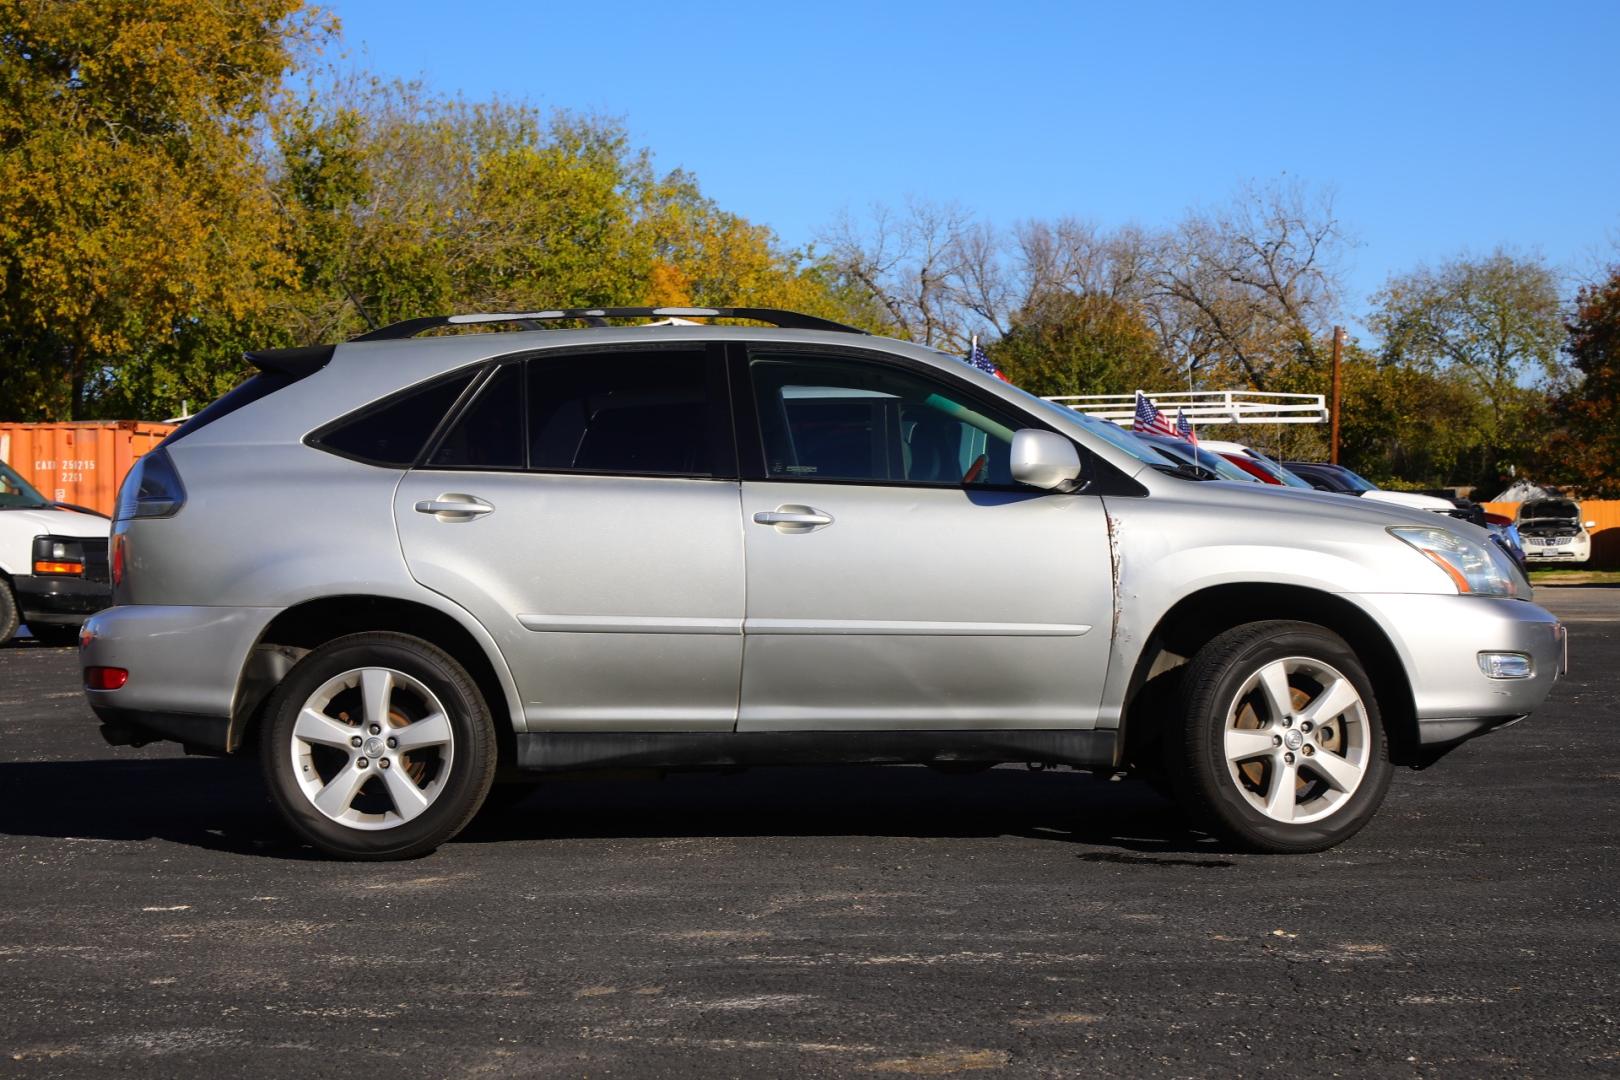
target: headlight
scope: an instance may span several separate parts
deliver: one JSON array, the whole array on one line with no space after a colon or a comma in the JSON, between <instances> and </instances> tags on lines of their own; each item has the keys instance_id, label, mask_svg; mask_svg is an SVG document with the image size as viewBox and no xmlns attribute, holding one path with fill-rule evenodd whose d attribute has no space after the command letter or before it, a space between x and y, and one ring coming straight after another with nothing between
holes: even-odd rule
<instances>
[{"instance_id":1,"label":"headlight","mask_svg":"<svg viewBox=\"0 0 1620 1080\"><path fill-rule=\"evenodd\" d=\"M1511 597L1521 595L1521 576L1494 544L1481 544L1444 529L1419 527L1395 527L1387 530L1394 536L1417 550L1448 575L1461 594L1491 597Z\"/></svg>"}]
</instances>

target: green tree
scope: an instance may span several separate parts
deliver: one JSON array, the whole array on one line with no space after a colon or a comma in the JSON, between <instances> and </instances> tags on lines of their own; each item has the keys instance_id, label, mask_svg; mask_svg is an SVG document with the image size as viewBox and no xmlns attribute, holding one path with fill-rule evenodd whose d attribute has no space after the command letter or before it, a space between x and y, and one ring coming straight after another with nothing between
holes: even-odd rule
<instances>
[{"instance_id":1,"label":"green tree","mask_svg":"<svg viewBox=\"0 0 1620 1080\"><path fill-rule=\"evenodd\" d=\"M298 52L332 28L298 0L235 0L227 5L191 0L108 0L98 3L0 0L0 396L9 414L47 417L84 416L96 385L110 381L129 358L175 345L203 311L218 323L243 324L267 308L270 292L291 278L292 268L267 178L260 121Z\"/></svg>"},{"instance_id":2,"label":"green tree","mask_svg":"<svg viewBox=\"0 0 1620 1080\"><path fill-rule=\"evenodd\" d=\"M1015 316L1010 332L987 348L987 354L1011 382L1030 392L1045 396L1131 392L1137 389L1152 391L1175 386L1176 375L1159 352L1157 338L1140 313L1129 304L1108 296L1057 292Z\"/></svg>"},{"instance_id":3,"label":"green tree","mask_svg":"<svg viewBox=\"0 0 1620 1080\"><path fill-rule=\"evenodd\" d=\"M1540 388L1559 373L1559 348L1564 339L1555 274L1542 260L1499 251L1481 259L1458 258L1439 267L1393 277L1374 301L1377 306L1369 324L1382 336L1385 361L1398 367L1414 367L1456 380L1482 407L1448 415L1448 421L1477 426L1479 451L1470 463L1471 479L1494 480L1503 464L1527 461L1540 439L1538 411L1546 396Z\"/></svg>"}]
</instances>

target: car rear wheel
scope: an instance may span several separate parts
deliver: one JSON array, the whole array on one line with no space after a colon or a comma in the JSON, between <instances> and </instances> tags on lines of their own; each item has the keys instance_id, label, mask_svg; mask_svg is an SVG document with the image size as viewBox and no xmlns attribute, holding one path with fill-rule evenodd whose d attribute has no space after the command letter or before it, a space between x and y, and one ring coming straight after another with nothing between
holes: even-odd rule
<instances>
[{"instance_id":1,"label":"car rear wheel","mask_svg":"<svg viewBox=\"0 0 1620 1080\"><path fill-rule=\"evenodd\" d=\"M1378 704L1362 664L1342 638L1315 624L1279 620L1246 624L1222 634L1202 648L1189 663L1182 686L1184 729L1174 745L1171 773L1176 793L1197 823L1244 850L1279 853L1321 851L1359 832L1380 806L1392 775Z\"/></svg>"},{"instance_id":2,"label":"car rear wheel","mask_svg":"<svg viewBox=\"0 0 1620 1080\"><path fill-rule=\"evenodd\" d=\"M261 738L261 757L272 799L295 832L325 853L357 860L403 859L426 854L458 833L474 816L490 788L497 756L492 718L474 682L452 657L425 641L396 633L365 633L338 639L308 654L288 674L272 696Z\"/></svg>"}]
</instances>

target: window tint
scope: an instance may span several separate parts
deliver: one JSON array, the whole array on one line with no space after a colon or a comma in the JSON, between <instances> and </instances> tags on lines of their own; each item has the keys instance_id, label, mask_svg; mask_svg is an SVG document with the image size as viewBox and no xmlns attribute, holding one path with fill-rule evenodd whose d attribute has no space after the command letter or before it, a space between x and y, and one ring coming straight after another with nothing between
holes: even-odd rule
<instances>
[{"instance_id":1,"label":"window tint","mask_svg":"<svg viewBox=\"0 0 1620 1080\"><path fill-rule=\"evenodd\" d=\"M413 464L445 414L472 380L470 371L403 394L379 408L361 413L319 436L317 444L347 456L378 464L405 466Z\"/></svg>"},{"instance_id":2,"label":"window tint","mask_svg":"<svg viewBox=\"0 0 1620 1080\"><path fill-rule=\"evenodd\" d=\"M987 409L941 382L881 364L845 359L766 355L752 358L750 369L758 407L767 473L774 478L900 482L947 486L1011 485L1010 444L1018 421Z\"/></svg>"},{"instance_id":3,"label":"window tint","mask_svg":"<svg viewBox=\"0 0 1620 1080\"><path fill-rule=\"evenodd\" d=\"M529 464L532 469L658 475L709 476L717 472L716 430L706 353L700 351L612 352L536 359L529 363Z\"/></svg>"},{"instance_id":4,"label":"window tint","mask_svg":"<svg viewBox=\"0 0 1620 1080\"><path fill-rule=\"evenodd\" d=\"M476 398L433 452L428 464L436 467L484 469L521 469L524 465L523 397L523 364L508 364L502 368L480 389Z\"/></svg>"}]
</instances>

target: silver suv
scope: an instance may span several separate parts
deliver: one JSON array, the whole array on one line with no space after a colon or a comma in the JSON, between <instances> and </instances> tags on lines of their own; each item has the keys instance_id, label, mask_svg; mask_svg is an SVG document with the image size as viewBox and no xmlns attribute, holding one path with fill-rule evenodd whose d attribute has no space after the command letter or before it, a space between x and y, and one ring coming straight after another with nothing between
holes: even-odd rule
<instances>
[{"instance_id":1,"label":"silver suv","mask_svg":"<svg viewBox=\"0 0 1620 1080\"><path fill-rule=\"evenodd\" d=\"M694 769L814 763L919 763L959 769L1019 761L1141 775L1174 791L1198 823L1237 847L1274 852L1319 851L1355 833L1378 808L1396 765L1426 766L1459 742L1523 717L1543 701L1565 664L1564 627L1532 602L1521 572L1473 525L1330 494L1204 479L1113 426L1039 400L942 353L791 313L759 309L602 309L413 319L340 345L253 353L259 373L174 433L124 484L111 547L116 605L90 619L81 641L87 696L115 745L169 739L219 754L257 747L274 801L297 834L329 854L373 860L421 855L456 834L494 792L502 799L547 773L613 768ZM504 321L526 330L409 338L426 330ZM631 324L669 316L770 322L775 326Z\"/></svg>"}]
</instances>

